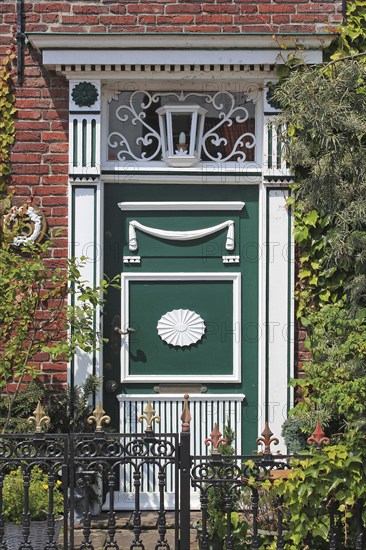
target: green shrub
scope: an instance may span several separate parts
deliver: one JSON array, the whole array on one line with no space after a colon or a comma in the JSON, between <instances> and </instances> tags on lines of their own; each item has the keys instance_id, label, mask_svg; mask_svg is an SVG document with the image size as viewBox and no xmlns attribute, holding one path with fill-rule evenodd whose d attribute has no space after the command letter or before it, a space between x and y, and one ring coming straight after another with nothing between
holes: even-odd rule
<instances>
[{"instance_id":1,"label":"green shrub","mask_svg":"<svg viewBox=\"0 0 366 550\"><path fill-rule=\"evenodd\" d=\"M3 484L3 511L4 521L12 523L21 524L23 520L24 508L24 484L22 468L20 466L5 476ZM30 474L29 497L29 506L30 520L43 520L47 519L49 500L49 482L48 475L38 466L34 466ZM63 502L63 495L60 489L61 481L56 480L53 493L53 512L56 518L60 516L63 512L64 507Z\"/></svg>"}]
</instances>

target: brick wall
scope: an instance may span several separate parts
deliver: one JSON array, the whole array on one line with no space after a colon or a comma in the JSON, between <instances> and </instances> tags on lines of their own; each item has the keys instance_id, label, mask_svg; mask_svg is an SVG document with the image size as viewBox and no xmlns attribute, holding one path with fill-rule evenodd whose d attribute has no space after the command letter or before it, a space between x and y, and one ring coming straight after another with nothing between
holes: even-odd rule
<instances>
[{"instance_id":1,"label":"brick wall","mask_svg":"<svg viewBox=\"0 0 366 550\"><path fill-rule=\"evenodd\" d=\"M232 33L255 32L271 33L285 32L322 32L341 21L341 1L298 0L238 0L232 1L214 0L198 1L154 0L149 2L105 0L66 1L24 0L24 32L96 32L142 33L149 32L186 33ZM68 96L68 84L64 78L44 69L41 64L41 56L26 45L24 57L24 82L22 87L16 87L17 108L16 141L12 154L13 171L12 186L19 201L33 197L34 202L44 210L52 234L54 228L63 230L61 236L53 238L54 246L50 262L56 266L68 255L67 244ZM14 43L16 28L16 0L3 0L0 4L0 56L4 55L10 44ZM42 364L49 383L64 383L66 379L66 369L52 366L46 359Z\"/></svg>"}]
</instances>

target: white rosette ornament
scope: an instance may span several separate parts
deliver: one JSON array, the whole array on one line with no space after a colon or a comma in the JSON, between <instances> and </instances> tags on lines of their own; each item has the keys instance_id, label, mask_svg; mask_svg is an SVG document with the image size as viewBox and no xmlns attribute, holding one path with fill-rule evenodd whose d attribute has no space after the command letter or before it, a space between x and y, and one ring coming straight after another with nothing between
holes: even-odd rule
<instances>
[{"instance_id":1,"label":"white rosette ornament","mask_svg":"<svg viewBox=\"0 0 366 550\"><path fill-rule=\"evenodd\" d=\"M158 333L162 340L171 345L178 347L182 347L189 346L198 342L204 335L206 328L203 319L196 312L185 309L178 309L167 312L158 320L157 328Z\"/></svg>"}]
</instances>

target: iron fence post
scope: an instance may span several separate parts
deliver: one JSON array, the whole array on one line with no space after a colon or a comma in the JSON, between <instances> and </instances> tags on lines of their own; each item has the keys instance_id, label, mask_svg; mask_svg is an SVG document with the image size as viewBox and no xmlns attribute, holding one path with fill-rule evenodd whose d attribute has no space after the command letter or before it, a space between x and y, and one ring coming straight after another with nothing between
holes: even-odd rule
<instances>
[{"instance_id":1,"label":"iron fence post","mask_svg":"<svg viewBox=\"0 0 366 550\"><path fill-rule=\"evenodd\" d=\"M188 401L189 397L187 394L183 397L185 399L183 412L181 416L182 426L182 431L180 434L180 515L180 549L183 550L190 548L190 491L191 487L190 476L191 459L190 454L190 424L191 416L189 410L189 406Z\"/></svg>"}]
</instances>

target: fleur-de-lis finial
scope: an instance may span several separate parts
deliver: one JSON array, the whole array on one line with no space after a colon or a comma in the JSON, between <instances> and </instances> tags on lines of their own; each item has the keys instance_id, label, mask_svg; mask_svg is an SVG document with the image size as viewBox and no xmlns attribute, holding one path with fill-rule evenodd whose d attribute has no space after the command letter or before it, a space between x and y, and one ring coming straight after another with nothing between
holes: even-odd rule
<instances>
[{"instance_id":1,"label":"fleur-de-lis finial","mask_svg":"<svg viewBox=\"0 0 366 550\"><path fill-rule=\"evenodd\" d=\"M185 393L184 398L184 405L182 413L180 418L182 422L182 432L189 432L190 430L190 426L191 416L189 408L189 395Z\"/></svg>"},{"instance_id":2,"label":"fleur-de-lis finial","mask_svg":"<svg viewBox=\"0 0 366 550\"><path fill-rule=\"evenodd\" d=\"M316 427L311 437L308 438L307 441L308 444L315 444L317 450L321 450L322 449L322 445L329 445L331 440L327 437L325 437L325 433L322 429L320 421L318 421L316 425Z\"/></svg>"},{"instance_id":3,"label":"fleur-de-lis finial","mask_svg":"<svg viewBox=\"0 0 366 550\"><path fill-rule=\"evenodd\" d=\"M278 438L274 437L272 431L270 430L268 422L265 422L265 427L261 435L263 437L258 437L256 440L257 445L262 445L260 444L264 443L264 453L267 454L271 454L271 444L277 445L280 443L279 442Z\"/></svg>"},{"instance_id":4,"label":"fleur-de-lis finial","mask_svg":"<svg viewBox=\"0 0 366 550\"><path fill-rule=\"evenodd\" d=\"M35 432L37 433L41 433L42 431L42 424L46 425L50 423L50 417L46 415L44 410L42 406L41 405L40 401L38 401L37 406L33 413L34 416L29 417L28 420L29 423L34 423L35 425Z\"/></svg>"},{"instance_id":5,"label":"fleur-de-lis finial","mask_svg":"<svg viewBox=\"0 0 366 550\"><path fill-rule=\"evenodd\" d=\"M210 435L210 437L205 439L204 442L207 447L210 443L211 444L213 445L212 454L219 454L219 450L218 447L220 443L224 446L228 444L226 439L222 437L222 434L219 429L217 423L215 423L214 427Z\"/></svg>"},{"instance_id":6,"label":"fleur-de-lis finial","mask_svg":"<svg viewBox=\"0 0 366 550\"><path fill-rule=\"evenodd\" d=\"M102 407L99 399L97 406L93 412L93 415L89 416L87 420L88 423L91 424L94 422L96 423L96 430L97 432L102 431L103 427L102 426L103 421L107 424L111 423L110 422L110 416L106 415L105 412Z\"/></svg>"},{"instance_id":7,"label":"fleur-de-lis finial","mask_svg":"<svg viewBox=\"0 0 366 550\"><path fill-rule=\"evenodd\" d=\"M155 421L160 424L160 416L156 415L155 414L155 410L152 406L150 401L148 401L146 406L144 410L143 409L144 414L139 416L138 420L141 424L145 419L147 423L146 430L144 431L153 431L152 427L152 423Z\"/></svg>"}]
</instances>

